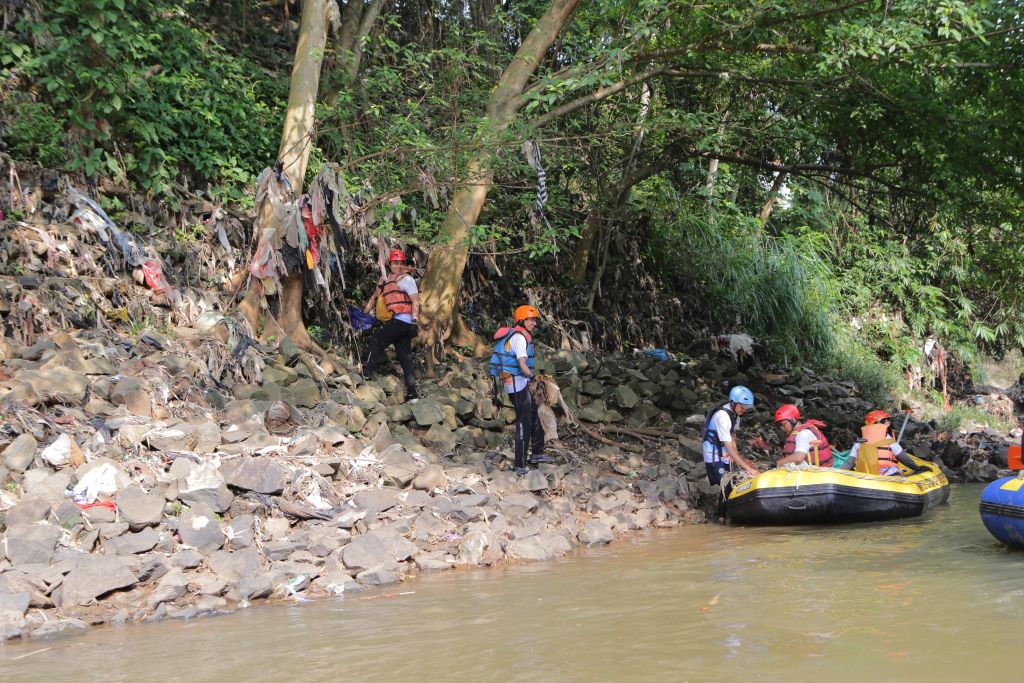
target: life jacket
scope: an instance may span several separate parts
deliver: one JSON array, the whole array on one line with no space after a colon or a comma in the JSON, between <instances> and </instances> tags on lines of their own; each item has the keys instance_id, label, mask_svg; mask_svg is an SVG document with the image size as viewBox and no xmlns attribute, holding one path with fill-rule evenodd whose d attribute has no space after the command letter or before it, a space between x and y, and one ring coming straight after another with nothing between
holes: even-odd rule
<instances>
[{"instance_id":1,"label":"life jacket","mask_svg":"<svg viewBox=\"0 0 1024 683\"><path fill-rule=\"evenodd\" d=\"M703 441L712 445L714 452L716 461L721 460L724 452L724 444L720 439L712 419L715 414L720 410L724 410L730 418L731 426L730 435L735 434L739 426L740 418L733 409L729 408L731 401L727 401L715 406L706 414L704 425L701 432L701 436Z\"/></svg>"},{"instance_id":2,"label":"life jacket","mask_svg":"<svg viewBox=\"0 0 1024 683\"><path fill-rule=\"evenodd\" d=\"M527 343L526 355L526 364L532 374L534 368L535 356L535 350L530 333L524 328L520 326L502 326L493 337L496 341L489 362L489 374L493 377L499 377L503 380L523 374L515 354L511 349L510 343L512 336L518 333L523 335Z\"/></svg>"},{"instance_id":3,"label":"life jacket","mask_svg":"<svg viewBox=\"0 0 1024 683\"><path fill-rule=\"evenodd\" d=\"M404 273L393 273L386 278L382 287L381 296L384 300L386 307L395 315L412 313L412 300L409 294L400 288L398 284L399 279L408 275Z\"/></svg>"},{"instance_id":4,"label":"life jacket","mask_svg":"<svg viewBox=\"0 0 1024 683\"><path fill-rule=\"evenodd\" d=\"M873 424L871 425L864 425L861 429L862 436L866 442L858 451L858 459L865 446L875 448L877 452L877 468L873 473L878 473L887 468L900 466L898 459L889 447L894 441L889 431L889 426L884 424Z\"/></svg>"},{"instance_id":5,"label":"life jacket","mask_svg":"<svg viewBox=\"0 0 1024 683\"><path fill-rule=\"evenodd\" d=\"M810 429L820 443L818 447L818 467L833 467L833 460L832 449L819 427L827 426L822 422L815 419L796 424L784 442L783 451L785 455L794 454L796 447L796 436L805 429ZM808 462L813 463L813 449L808 455Z\"/></svg>"}]
</instances>

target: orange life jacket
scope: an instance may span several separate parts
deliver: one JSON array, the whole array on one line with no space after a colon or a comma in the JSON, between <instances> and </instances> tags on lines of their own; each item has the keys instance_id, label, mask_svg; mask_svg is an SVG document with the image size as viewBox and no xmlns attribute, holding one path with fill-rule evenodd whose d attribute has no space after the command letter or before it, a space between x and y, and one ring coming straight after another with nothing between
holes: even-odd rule
<instances>
[{"instance_id":1,"label":"orange life jacket","mask_svg":"<svg viewBox=\"0 0 1024 683\"><path fill-rule=\"evenodd\" d=\"M405 277L408 273L393 273L386 278L382 287L382 296L388 309L392 311L395 315L412 313L412 300L409 294L399 287L398 281L401 277Z\"/></svg>"},{"instance_id":2,"label":"orange life jacket","mask_svg":"<svg viewBox=\"0 0 1024 683\"><path fill-rule=\"evenodd\" d=\"M808 420L805 422L796 424L786 439L783 448L784 454L788 455L795 452L797 434L804 429L810 429L820 443L818 447L818 466L823 467L833 467L833 457L831 448L826 438L819 428L825 426L825 423L815 420ZM813 458L813 454L808 452L808 462L812 462Z\"/></svg>"},{"instance_id":3,"label":"orange life jacket","mask_svg":"<svg viewBox=\"0 0 1024 683\"><path fill-rule=\"evenodd\" d=\"M873 424L871 425L865 425L861 428L862 436L868 444L878 443L885 440L893 438L889 430L889 426L884 424ZM899 461L888 446L879 446L877 449L877 457L879 472L889 467L899 467Z\"/></svg>"}]
</instances>

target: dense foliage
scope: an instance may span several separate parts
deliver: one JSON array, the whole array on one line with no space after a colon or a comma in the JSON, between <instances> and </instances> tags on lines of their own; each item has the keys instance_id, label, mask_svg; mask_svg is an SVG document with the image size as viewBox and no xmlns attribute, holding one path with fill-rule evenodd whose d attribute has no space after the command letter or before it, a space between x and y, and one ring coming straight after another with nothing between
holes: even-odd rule
<instances>
[{"instance_id":1,"label":"dense foliage","mask_svg":"<svg viewBox=\"0 0 1024 683\"><path fill-rule=\"evenodd\" d=\"M437 242L447 203L482 146L494 153L495 188L471 233L473 253L495 254L505 277L567 288L577 318L606 315L604 292L645 291L652 277L665 298L680 298L695 318L679 322L689 331L745 329L774 340L779 355L852 365L875 356L899 372L914 358L922 338L936 336L965 355L1024 346L1024 248L1014 236L1021 226L1024 23L1013 4L1002 0L889 0L666 3L652 0L583 2L540 67L515 125L500 133L488 131L484 106L502 70L547 4L541 0L469 0L463 4L394 0L360 41L361 62L330 46L320 92L310 174L325 160L342 162L353 189L416 209L415 223L379 226L425 245ZM176 184L209 187L212 194L243 197L249 181L275 155L298 11L291 3L108 0L59 0L44 6L25 1L9 12L0 56L7 149L15 159L130 184L149 193L169 193ZM542 215L533 208L537 175L521 151L523 140L538 140L551 195ZM472 286L464 291L464 303L502 305L509 288Z\"/></svg>"}]
</instances>

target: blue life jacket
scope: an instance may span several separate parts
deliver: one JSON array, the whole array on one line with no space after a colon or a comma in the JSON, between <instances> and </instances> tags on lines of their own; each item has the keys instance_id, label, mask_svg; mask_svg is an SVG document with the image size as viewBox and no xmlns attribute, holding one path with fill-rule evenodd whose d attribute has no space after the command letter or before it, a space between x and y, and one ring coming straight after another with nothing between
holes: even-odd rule
<instances>
[{"instance_id":1,"label":"blue life jacket","mask_svg":"<svg viewBox=\"0 0 1024 683\"><path fill-rule=\"evenodd\" d=\"M704 443L710 444L713 448L716 460L721 460L724 450L724 445L719 436L716 427L713 422L713 416L720 410L725 410L730 419L731 423L730 435L735 433L739 425L740 418L730 407L730 401L725 402L715 406L706 414L704 426L701 432L701 436Z\"/></svg>"},{"instance_id":2,"label":"blue life jacket","mask_svg":"<svg viewBox=\"0 0 1024 683\"><path fill-rule=\"evenodd\" d=\"M522 372L517 359L510 347L511 336L518 333L523 335L527 342L526 357L526 364L532 373L534 368L535 350L531 335L525 328L518 326L511 327L503 326L493 335L496 342L489 363L489 376L504 379L511 376L522 376Z\"/></svg>"}]
</instances>

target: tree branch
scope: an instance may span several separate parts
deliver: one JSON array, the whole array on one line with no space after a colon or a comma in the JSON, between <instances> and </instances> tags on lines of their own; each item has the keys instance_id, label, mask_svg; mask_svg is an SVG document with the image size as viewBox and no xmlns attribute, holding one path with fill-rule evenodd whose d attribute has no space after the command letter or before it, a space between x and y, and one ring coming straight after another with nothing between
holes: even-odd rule
<instances>
[{"instance_id":1,"label":"tree branch","mask_svg":"<svg viewBox=\"0 0 1024 683\"><path fill-rule=\"evenodd\" d=\"M613 84L599 88L584 96L563 104L531 121L527 124L534 128L541 128L561 116L577 110L587 105L607 98L622 91L631 86L652 78L664 71L664 67L655 67Z\"/></svg>"}]
</instances>

